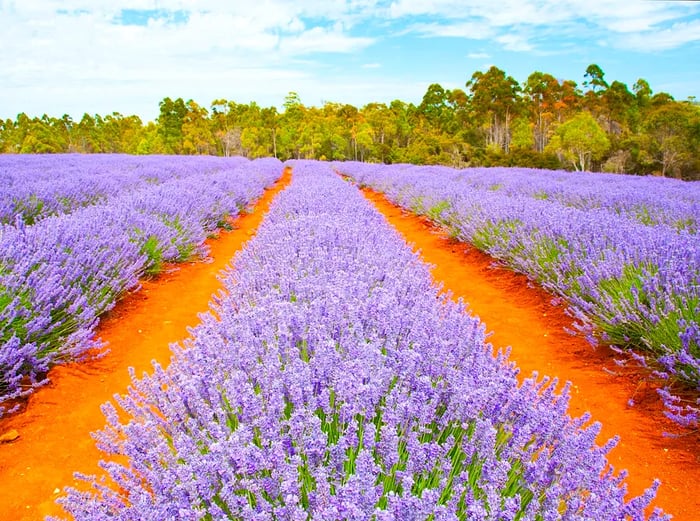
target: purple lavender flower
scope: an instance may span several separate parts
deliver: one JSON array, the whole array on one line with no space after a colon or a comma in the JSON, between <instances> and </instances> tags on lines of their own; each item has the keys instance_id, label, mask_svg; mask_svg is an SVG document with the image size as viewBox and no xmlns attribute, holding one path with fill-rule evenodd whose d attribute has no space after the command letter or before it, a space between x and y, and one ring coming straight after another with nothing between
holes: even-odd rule
<instances>
[{"instance_id":1,"label":"purple lavender flower","mask_svg":"<svg viewBox=\"0 0 700 521\"><path fill-rule=\"evenodd\" d=\"M594 442L601 426L567 416L568 387L534 376L520 385L516 368L502 353L494 358L482 324L460 305L439 294L424 264L357 191L320 162L295 162L293 184L278 196L257 233L223 276L226 293L219 295L189 340L172 347L175 354L168 369L155 365L153 374L133 379L129 394L104 407L108 424L96 437L104 452L128 457L131 466L103 463L119 491L93 477L94 493L69 492L60 502L77 519L417 519L646 519L644 510L654 496L655 484L646 495L626 502L623 474L614 474L605 456L616 440L600 447ZM120 422L117 406L129 419ZM667 519L659 511L648 519Z\"/></svg>"},{"instance_id":2,"label":"purple lavender flower","mask_svg":"<svg viewBox=\"0 0 700 521\"><path fill-rule=\"evenodd\" d=\"M700 242L697 235L700 218L700 185L675 180L600 174L581 174L512 168L454 170L446 167L421 167L409 165L383 166L349 162L335 164L336 168L363 184L383 192L394 202L410 210L426 215L447 229L452 236L475 245L567 301L578 328L594 343L603 342L646 353L674 383L700 391L700 343L691 326L700 323ZM695 425L696 402L688 410L688 425ZM680 413L675 404L669 408L674 417Z\"/></svg>"},{"instance_id":3,"label":"purple lavender flower","mask_svg":"<svg viewBox=\"0 0 700 521\"><path fill-rule=\"evenodd\" d=\"M184 165L166 157L135 160L126 156L68 156L65 161L80 168L83 175L61 178L65 185L83 182L90 172L108 163L113 171L120 163L127 177L137 170L141 179L158 179L157 183L149 181L114 194L100 203L87 206L76 205L72 212L43 217L31 226L18 216L15 225L0 225L0 402L25 395L44 382L49 367L66 360L79 360L90 350L102 345L93 333L99 316L111 308L124 293L137 287L139 277L160 271L164 262L176 262L207 254L204 242L226 216L234 216L282 173L281 163L276 160L227 160L208 158L183 160ZM42 164L43 158L22 156L12 160L24 164L23 175L28 175L31 167ZM51 156L54 163L63 156ZM22 381L26 375L29 387Z\"/></svg>"}]
</instances>

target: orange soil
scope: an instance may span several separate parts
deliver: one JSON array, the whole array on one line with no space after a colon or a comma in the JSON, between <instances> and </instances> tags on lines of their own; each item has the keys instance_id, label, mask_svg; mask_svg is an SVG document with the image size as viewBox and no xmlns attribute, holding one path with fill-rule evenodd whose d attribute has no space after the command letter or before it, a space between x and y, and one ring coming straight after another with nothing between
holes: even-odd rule
<instances>
[{"instance_id":1,"label":"orange soil","mask_svg":"<svg viewBox=\"0 0 700 521\"><path fill-rule=\"evenodd\" d=\"M621 440L607 457L616 470L628 469L628 490L635 495L640 494L658 477L662 482L654 504L673 516L674 521L698 521L700 517L700 495L697 488L700 483L700 441L695 434L672 438L662 436L662 432L678 431L677 427L662 415L660 404L653 389L627 370L622 375L612 360L611 352L603 348L593 349L583 337L566 334L564 327L572 328L572 322L562 307L552 305L552 296L529 282L527 278L506 269L493 267L494 259L470 246L452 240L425 219L405 212L390 203L381 195L365 189L365 194L415 249L419 250L424 261L433 265L432 276L457 298L463 298L468 304L471 312L479 317L493 334L488 338L495 347L512 346L511 357L519 366L524 377L530 376L533 371L559 378L559 382L572 381L570 413L577 417L589 410L595 420L604 425L598 442L603 442L617 434ZM632 396L637 404L629 407L628 401Z\"/></svg>"},{"instance_id":2,"label":"orange soil","mask_svg":"<svg viewBox=\"0 0 700 521\"><path fill-rule=\"evenodd\" d=\"M152 359L166 366L171 356L169 345L188 336L187 328L199 322L198 313L206 311L213 295L223 288L216 276L255 232L274 195L287 185L291 178L290 171L286 170L283 178L259 200L252 212L242 215L233 222L235 229L229 232L222 231L217 239L208 241L212 262L180 264L153 280L143 281L141 290L128 296L101 320L96 334L107 342L110 352L103 359L54 367L49 374L51 383L31 396L24 412L0 420L0 435L14 429L21 435L16 441L0 445L0 520L24 521L43 519L45 515L67 515L55 501L63 487L76 484L72 473L102 474L96 463L105 456L96 448L90 433L101 429L106 423L99 407L116 393L125 393L130 382L127 367L134 367L138 376L151 369Z\"/></svg>"}]
</instances>

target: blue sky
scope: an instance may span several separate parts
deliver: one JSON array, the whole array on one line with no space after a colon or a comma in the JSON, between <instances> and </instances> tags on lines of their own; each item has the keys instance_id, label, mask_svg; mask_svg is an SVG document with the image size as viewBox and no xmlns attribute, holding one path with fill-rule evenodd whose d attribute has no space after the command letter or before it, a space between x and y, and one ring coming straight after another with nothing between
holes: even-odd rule
<instances>
[{"instance_id":1,"label":"blue sky","mask_svg":"<svg viewBox=\"0 0 700 521\"><path fill-rule=\"evenodd\" d=\"M700 2L623 0L335 0L312 1L308 0L0 0L0 118L14 118L22 111L31 116L68 114L78 120L84 112L104 115L116 111L125 115L136 114L146 121L157 118L159 101L165 97L191 99L208 108L214 99L281 107L288 92L296 91L305 105L320 105L327 101L357 105L398 99L418 104L430 84L437 83L448 89L463 88L473 73L495 65L522 83L534 70L582 83L586 67L594 62L603 69L607 81L619 80L631 87L638 78L646 78L654 92L665 91L680 100L700 95Z\"/></svg>"}]
</instances>

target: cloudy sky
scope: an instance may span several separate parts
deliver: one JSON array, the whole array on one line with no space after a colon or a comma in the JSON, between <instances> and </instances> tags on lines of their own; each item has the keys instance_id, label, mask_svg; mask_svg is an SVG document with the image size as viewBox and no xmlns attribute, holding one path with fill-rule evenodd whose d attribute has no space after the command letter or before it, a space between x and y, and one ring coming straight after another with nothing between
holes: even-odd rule
<instances>
[{"instance_id":1,"label":"cloudy sky","mask_svg":"<svg viewBox=\"0 0 700 521\"><path fill-rule=\"evenodd\" d=\"M0 118L15 118L17 114L81 117L84 112L104 115L115 111L153 121L158 114L158 102L165 97L191 99L208 108L215 98L280 107L289 91L297 92L305 105L319 106L328 101L361 105L398 99L418 104L430 83L461 89L474 72L496 65L521 83L534 70L582 83L586 66L596 62L605 73L605 80L626 82L630 88L639 77L648 80L654 92L666 91L679 100L700 95L700 2L635 0L111 0L0 0Z\"/></svg>"}]
</instances>

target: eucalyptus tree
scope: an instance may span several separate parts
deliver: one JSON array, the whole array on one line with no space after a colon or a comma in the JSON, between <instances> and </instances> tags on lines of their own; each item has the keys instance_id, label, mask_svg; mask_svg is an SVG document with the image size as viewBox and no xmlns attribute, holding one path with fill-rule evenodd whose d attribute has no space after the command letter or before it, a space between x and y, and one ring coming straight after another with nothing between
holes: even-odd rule
<instances>
[{"instance_id":1,"label":"eucalyptus tree","mask_svg":"<svg viewBox=\"0 0 700 521\"><path fill-rule=\"evenodd\" d=\"M599 92L608 88L608 84L604 78L605 74L599 65L595 64L590 64L587 68L584 74L585 79L583 85L587 87L594 92Z\"/></svg>"},{"instance_id":2,"label":"eucalyptus tree","mask_svg":"<svg viewBox=\"0 0 700 521\"><path fill-rule=\"evenodd\" d=\"M366 125L363 129L365 138L370 136L371 140L371 144L367 144L366 139L364 142L367 149L360 148L360 154L370 155L370 157L383 163L387 162L394 138L397 134L397 123L394 112L384 103L373 102L362 107L361 111Z\"/></svg>"},{"instance_id":3,"label":"eucalyptus tree","mask_svg":"<svg viewBox=\"0 0 700 521\"><path fill-rule=\"evenodd\" d=\"M484 127L486 135L486 144L508 152L510 144L510 126L521 105L521 99L519 95L521 88L516 80L497 67L493 66L485 72L478 71L474 72L471 78L466 84L471 93L471 107Z\"/></svg>"},{"instance_id":4,"label":"eucalyptus tree","mask_svg":"<svg viewBox=\"0 0 700 521\"><path fill-rule=\"evenodd\" d=\"M524 85L523 94L524 101L532 126L534 149L538 152L543 152L549 140L551 128L556 116L556 110L558 99L562 89L558 80L550 74L534 71L527 79Z\"/></svg>"},{"instance_id":5,"label":"eucalyptus tree","mask_svg":"<svg viewBox=\"0 0 700 521\"><path fill-rule=\"evenodd\" d=\"M605 132L592 115L587 111L583 111L557 128L553 137L547 147L546 151L554 152L562 159L570 163L573 168L578 171L591 171L594 161L602 159L611 145Z\"/></svg>"},{"instance_id":6,"label":"eucalyptus tree","mask_svg":"<svg viewBox=\"0 0 700 521\"><path fill-rule=\"evenodd\" d=\"M160 113L157 119L158 130L163 142L166 153L173 154L181 154L183 151L183 134L182 129L187 111L187 108L182 98L177 98L176 100L166 97L159 103Z\"/></svg>"},{"instance_id":7,"label":"eucalyptus tree","mask_svg":"<svg viewBox=\"0 0 700 521\"><path fill-rule=\"evenodd\" d=\"M654 160L660 167L660 174L664 176L698 178L698 167L700 163L697 158L700 153L700 108L687 103L670 102L656 105L645 117L644 129L649 138L649 151Z\"/></svg>"},{"instance_id":8,"label":"eucalyptus tree","mask_svg":"<svg viewBox=\"0 0 700 521\"><path fill-rule=\"evenodd\" d=\"M449 108L450 91L445 89L440 85L435 83L430 85L417 108L419 112L431 126L440 131L447 131L454 112Z\"/></svg>"},{"instance_id":9,"label":"eucalyptus tree","mask_svg":"<svg viewBox=\"0 0 700 521\"><path fill-rule=\"evenodd\" d=\"M186 112L183 121L182 129L183 139L183 153L193 155L213 154L216 150L216 144L214 135L212 131L208 110L192 100L188 100L186 104Z\"/></svg>"},{"instance_id":10,"label":"eucalyptus tree","mask_svg":"<svg viewBox=\"0 0 700 521\"><path fill-rule=\"evenodd\" d=\"M636 100L635 95L629 91L627 85L616 80L612 82L608 88L603 92L601 96L607 124L607 132L610 134L619 134L630 129L630 121L633 121L633 111L635 110Z\"/></svg>"},{"instance_id":11,"label":"eucalyptus tree","mask_svg":"<svg viewBox=\"0 0 700 521\"><path fill-rule=\"evenodd\" d=\"M284 106L284 110L280 116L280 129L277 142L279 156L281 160L292 159L298 159L302 158L302 144L300 137L303 131L304 123L304 119L307 117L306 108L302 103L298 93L292 91L285 97Z\"/></svg>"}]
</instances>

